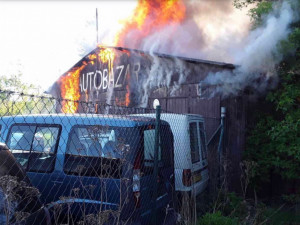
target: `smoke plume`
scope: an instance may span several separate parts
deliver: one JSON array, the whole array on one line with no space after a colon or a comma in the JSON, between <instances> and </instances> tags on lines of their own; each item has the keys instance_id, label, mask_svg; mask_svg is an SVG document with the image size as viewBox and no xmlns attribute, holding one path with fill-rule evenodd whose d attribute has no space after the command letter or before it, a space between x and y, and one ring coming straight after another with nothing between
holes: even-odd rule
<instances>
[{"instance_id":1,"label":"smoke plume","mask_svg":"<svg viewBox=\"0 0 300 225\"><path fill-rule=\"evenodd\" d=\"M170 88L169 93L172 96L175 91L179 89L181 84L183 83L190 72L190 69L187 67L185 62L176 58L172 60L170 59L161 58L155 55L151 55L152 59L152 64L147 73L148 75L142 85L137 91L142 94L140 100L139 98L140 107L147 107L149 95L153 89L157 89L157 87ZM170 87L172 77L175 73L178 77L178 81Z\"/></svg>"},{"instance_id":2,"label":"smoke plume","mask_svg":"<svg viewBox=\"0 0 300 225\"><path fill-rule=\"evenodd\" d=\"M239 93L239 91L249 88L253 89L259 93L264 93L267 89L272 88L276 85L277 77L275 67L283 57L277 49L279 43L287 38L290 32L289 25L297 19L297 13L292 8L289 2L285 1L284 2L275 4L271 13L265 18L261 27L251 31L243 43L243 48L242 48L234 54L234 62L239 65L232 73L226 72L212 73L204 80L203 84L213 85L217 86L217 92L223 96L234 95Z\"/></svg>"},{"instance_id":3,"label":"smoke plume","mask_svg":"<svg viewBox=\"0 0 300 225\"><path fill-rule=\"evenodd\" d=\"M176 84L171 86L170 94L174 93L186 79L190 71L183 61L178 59L174 60L159 58L154 53L161 53L179 56L231 63L238 65L233 72L224 72L210 73L201 84L216 87L214 94L218 93L224 97L237 94L242 90L249 87L255 89L258 94L275 86L277 78L275 67L282 58L281 54L276 50L279 43L288 37L290 24L295 21L298 15L292 8L290 3L296 0L286 0L275 3L272 12L263 19L262 25L254 30L251 30L251 22L247 12L249 8L239 10L234 7L232 0L188 0L166 1L154 0L152 1L139 1L134 13L125 23L122 30L116 35L113 45L142 50L149 52L153 58L151 67L148 72L148 76L142 86L135 88L140 97L141 106L146 106L151 89L164 86L169 88L172 77L175 73L179 78Z\"/></svg>"},{"instance_id":4,"label":"smoke plume","mask_svg":"<svg viewBox=\"0 0 300 225\"><path fill-rule=\"evenodd\" d=\"M215 73L210 73L206 79L200 83L207 85L211 85L216 86L216 92L224 97L231 95L235 95L246 88L254 88L256 93L263 93L268 89L276 86L277 78L275 67L282 58L281 54L277 51L277 47L280 42L288 37L290 30L289 28L291 23L297 19L297 13L292 8L289 1L282 1L274 4L272 12L263 19L262 25L254 30L250 30L251 26L250 19L246 12L249 8L242 11L235 9L231 0L226 0L222 1L216 0L204 1L183 1L185 15L184 19L169 23L162 26L153 26L147 27L147 36L142 35L143 30L135 29L131 29L121 37L122 43L125 47L142 49L146 51L163 53L180 56L228 62L238 65L233 72L226 71ZM178 60L176 62L175 68L170 68L170 65L154 60L149 77L143 86L143 102L146 102L147 94L154 81L160 85L164 76L167 84L173 74L161 76L162 72L169 74L169 69L178 72L178 68L182 68L183 63ZM156 21L159 15L153 13L148 15L148 21ZM187 72L183 73L179 72L181 79L179 83L186 78ZM157 78L152 78L153 73Z\"/></svg>"}]
</instances>

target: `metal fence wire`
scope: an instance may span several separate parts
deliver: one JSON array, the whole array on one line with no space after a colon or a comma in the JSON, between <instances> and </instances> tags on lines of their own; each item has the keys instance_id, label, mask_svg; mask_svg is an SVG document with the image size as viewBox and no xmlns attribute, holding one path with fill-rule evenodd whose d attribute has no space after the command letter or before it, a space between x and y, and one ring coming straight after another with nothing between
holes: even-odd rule
<instances>
[{"instance_id":1,"label":"metal fence wire","mask_svg":"<svg viewBox=\"0 0 300 225\"><path fill-rule=\"evenodd\" d=\"M214 161L207 153L207 142L213 135L213 131L219 124L219 120L211 118L206 122L206 118L194 116L193 122L189 122L187 115L163 112L159 107L152 109L119 107L87 102L76 102L44 96L37 96L0 90L0 128L1 132L0 159L0 224L191 224L195 224L197 215L197 195L205 190L208 185L208 161ZM212 140L210 144L215 150L219 140Z\"/></svg>"}]
</instances>

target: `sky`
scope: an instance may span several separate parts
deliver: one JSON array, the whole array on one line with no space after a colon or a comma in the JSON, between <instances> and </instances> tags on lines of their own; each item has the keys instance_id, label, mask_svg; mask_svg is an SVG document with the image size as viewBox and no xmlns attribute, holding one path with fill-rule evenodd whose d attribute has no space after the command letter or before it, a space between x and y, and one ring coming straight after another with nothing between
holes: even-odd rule
<instances>
[{"instance_id":1,"label":"sky","mask_svg":"<svg viewBox=\"0 0 300 225\"><path fill-rule=\"evenodd\" d=\"M69 69L89 51L96 47L96 7L98 10L98 19L99 39L104 35L108 38L113 37L116 31L120 29L120 21L128 17L132 12L137 2L133 0L121 1L55 1L16 1L0 0L0 76L4 75L8 76L22 72L22 79L25 83L39 85L44 90L50 87L55 81L61 75Z\"/></svg>"}]
</instances>

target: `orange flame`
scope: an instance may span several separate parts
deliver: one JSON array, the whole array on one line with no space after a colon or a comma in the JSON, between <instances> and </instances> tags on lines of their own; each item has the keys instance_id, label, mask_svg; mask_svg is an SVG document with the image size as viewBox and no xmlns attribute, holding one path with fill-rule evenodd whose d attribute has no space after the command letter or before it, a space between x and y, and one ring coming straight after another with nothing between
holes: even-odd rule
<instances>
[{"instance_id":1,"label":"orange flame","mask_svg":"<svg viewBox=\"0 0 300 225\"><path fill-rule=\"evenodd\" d=\"M125 106L129 106L130 102L130 92L129 85L126 86L125 102Z\"/></svg>"},{"instance_id":2,"label":"orange flame","mask_svg":"<svg viewBox=\"0 0 300 225\"><path fill-rule=\"evenodd\" d=\"M108 63L109 79L110 81L113 80L113 63L115 56L115 54L113 50L108 48L105 48L101 47L101 49L98 55L99 56L99 60L103 63Z\"/></svg>"},{"instance_id":3,"label":"orange flame","mask_svg":"<svg viewBox=\"0 0 300 225\"><path fill-rule=\"evenodd\" d=\"M80 99L79 80L80 72L85 68L86 64L81 65L83 66L77 67L76 67L65 76L61 77L60 81L61 93L62 98L67 100L62 101L62 112L65 113L74 113L77 111L78 107L78 102L75 102Z\"/></svg>"},{"instance_id":4,"label":"orange flame","mask_svg":"<svg viewBox=\"0 0 300 225\"><path fill-rule=\"evenodd\" d=\"M152 1L144 0L140 0L131 17L126 20L124 25L124 29L115 37L115 43L119 46L124 46L126 40L126 36L131 32L129 31L135 31L133 37L130 37L130 41L135 42L138 47L140 42L150 34L157 31L161 29L165 26L171 24L179 23L183 21L185 17L186 13L186 8L183 0L150 0Z\"/></svg>"}]
</instances>

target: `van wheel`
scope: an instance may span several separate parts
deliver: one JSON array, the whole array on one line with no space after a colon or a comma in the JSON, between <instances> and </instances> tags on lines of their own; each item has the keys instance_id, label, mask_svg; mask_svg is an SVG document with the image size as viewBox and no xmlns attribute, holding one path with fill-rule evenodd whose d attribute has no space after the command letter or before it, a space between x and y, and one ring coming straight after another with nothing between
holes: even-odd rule
<instances>
[{"instance_id":1,"label":"van wheel","mask_svg":"<svg viewBox=\"0 0 300 225\"><path fill-rule=\"evenodd\" d=\"M176 211L179 213L180 217L178 225L179 224L185 224L183 225L190 224L195 224L196 218L196 206L194 196L193 197L190 191L188 192L178 192L177 195L177 204Z\"/></svg>"}]
</instances>

